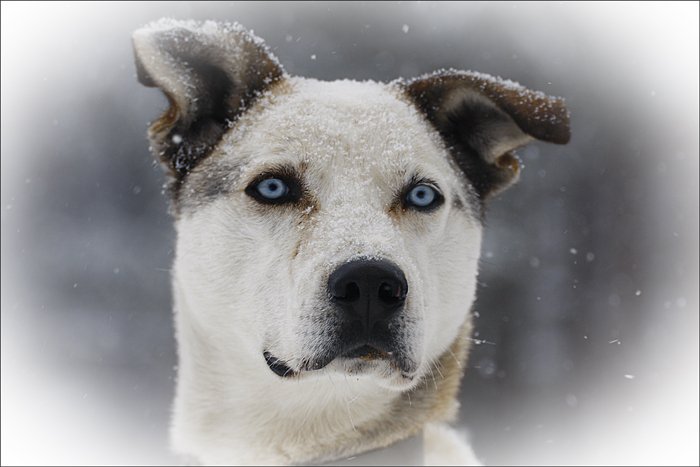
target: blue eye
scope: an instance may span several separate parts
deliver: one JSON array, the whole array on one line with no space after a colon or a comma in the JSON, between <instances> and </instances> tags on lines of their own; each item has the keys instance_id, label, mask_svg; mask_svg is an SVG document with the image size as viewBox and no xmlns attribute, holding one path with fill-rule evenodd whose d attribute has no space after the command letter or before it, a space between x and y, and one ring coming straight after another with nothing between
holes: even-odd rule
<instances>
[{"instance_id":1,"label":"blue eye","mask_svg":"<svg viewBox=\"0 0 700 467\"><path fill-rule=\"evenodd\" d=\"M260 203L264 204L277 205L294 203L300 200L303 194L303 187L300 181L294 174L278 173L264 173L252 181L245 189L245 193Z\"/></svg>"},{"instance_id":2,"label":"blue eye","mask_svg":"<svg viewBox=\"0 0 700 467\"><path fill-rule=\"evenodd\" d=\"M268 200L278 200L288 194L289 188L285 182L277 178L270 178L260 181L256 186L257 192L264 198Z\"/></svg>"},{"instance_id":3,"label":"blue eye","mask_svg":"<svg viewBox=\"0 0 700 467\"><path fill-rule=\"evenodd\" d=\"M429 209L438 205L442 201L442 197L436 189L426 184L418 184L409 190L406 196L406 201L409 206L414 207L420 210Z\"/></svg>"}]
</instances>

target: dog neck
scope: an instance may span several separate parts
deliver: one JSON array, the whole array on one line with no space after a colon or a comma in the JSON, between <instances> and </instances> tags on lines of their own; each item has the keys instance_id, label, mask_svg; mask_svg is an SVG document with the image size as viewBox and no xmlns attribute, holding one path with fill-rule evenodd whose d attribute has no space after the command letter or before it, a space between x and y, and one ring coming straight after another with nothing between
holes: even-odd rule
<instances>
[{"instance_id":1,"label":"dog neck","mask_svg":"<svg viewBox=\"0 0 700 467\"><path fill-rule=\"evenodd\" d=\"M290 381L281 379L255 361L258 356L237 348L236 355L224 354L222 349L213 347L205 336L181 312L176 314L180 361L171 435L174 450L186 455L193 455L204 463L251 464L281 464L320 463L347 458L386 447L405 439L421 434L426 423L453 420L458 410L457 393L467 357L471 323L467 320L457 338L414 389L403 393L381 388L368 378L318 376L304 380Z\"/></svg>"}]
</instances>

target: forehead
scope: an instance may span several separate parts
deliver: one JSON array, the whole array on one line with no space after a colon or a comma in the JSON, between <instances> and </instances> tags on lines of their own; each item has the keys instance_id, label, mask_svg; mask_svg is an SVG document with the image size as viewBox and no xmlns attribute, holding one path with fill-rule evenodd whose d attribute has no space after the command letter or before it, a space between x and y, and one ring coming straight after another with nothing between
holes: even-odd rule
<instances>
[{"instance_id":1,"label":"forehead","mask_svg":"<svg viewBox=\"0 0 700 467\"><path fill-rule=\"evenodd\" d=\"M425 170L449 170L448 158L440 139L411 103L402 98L400 91L391 85L373 82L338 81L328 82L293 77L260 100L255 109L241 119L234 130L227 135L239 156L255 165L280 162L301 163L311 169L344 167L355 172L361 169L388 169L393 172L414 170L420 165Z\"/></svg>"}]
</instances>

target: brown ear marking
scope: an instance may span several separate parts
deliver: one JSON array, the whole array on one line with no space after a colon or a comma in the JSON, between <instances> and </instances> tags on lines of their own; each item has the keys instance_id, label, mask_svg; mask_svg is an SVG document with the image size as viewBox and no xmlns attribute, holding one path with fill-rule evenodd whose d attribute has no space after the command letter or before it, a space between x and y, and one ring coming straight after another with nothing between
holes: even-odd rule
<instances>
[{"instance_id":1,"label":"brown ear marking","mask_svg":"<svg viewBox=\"0 0 700 467\"><path fill-rule=\"evenodd\" d=\"M169 107L148 129L153 153L164 164L171 176L170 190L176 199L183 179L203 158L207 157L229 127L260 95L285 76L282 68L261 40L237 24L212 22L181 21L162 19L136 31L133 38L137 75L140 82L147 86L160 88L168 99Z\"/></svg>"},{"instance_id":2,"label":"brown ear marking","mask_svg":"<svg viewBox=\"0 0 700 467\"><path fill-rule=\"evenodd\" d=\"M166 110L158 119L151 123L150 131L156 134L165 132L174 127L177 122L180 118L181 113L174 98L171 97L169 93L164 93L168 101L168 107Z\"/></svg>"},{"instance_id":3,"label":"brown ear marking","mask_svg":"<svg viewBox=\"0 0 700 467\"><path fill-rule=\"evenodd\" d=\"M443 70L407 81L399 81L406 94L443 137L460 167L471 181L481 199L485 199L503 190L517 179L520 167L519 162L513 151L533 139L564 145L570 140L569 113L562 98L548 96L541 92L529 90L514 82L471 71Z\"/></svg>"},{"instance_id":4,"label":"brown ear marking","mask_svg":"<svg viewBox=\"0 0 700 467\"><path fill-rule=\"evenodd\" d=\"M499 157L496 161L496 166L502 170L506 170L512 172L516 177L519 172L521 168L520 162L517 156L513 152L508 152Z\"/></svg>"}]
</instances>

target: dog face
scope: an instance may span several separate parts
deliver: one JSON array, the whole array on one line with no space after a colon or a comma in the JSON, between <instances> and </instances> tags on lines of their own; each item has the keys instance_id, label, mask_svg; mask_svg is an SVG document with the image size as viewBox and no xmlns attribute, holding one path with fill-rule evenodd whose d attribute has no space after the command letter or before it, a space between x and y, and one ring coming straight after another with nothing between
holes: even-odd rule
<instances>
[{"instance_id":1,"label":"dog face","mask_svg":"<svg viewBox=\"0 0 700 467\"><path fill-rule=\"evenodd\" d=\"M485 200L517 179L519 164L512 150L535 138L561 143L568 139L568 117L562 101L477 73L443 72L413 80L388 83L328 82L288 77L260 41L234 25L163 21L134 35L140 81L163 89L172 107L150 128L152 147L169 170L177 220L178 242L174 275L178 313L187 315L188 333L207 337L199 342L216 350L219 359L248 359L250 367L289 381L339 374L373 379L383 387L401 390L414 386L469 323L468 313L474 295L481 238L481 220Z\"/></svg>"},{"instance_id":2,"label":"dog face","mask_svg":"<svg viewBox=\"0 0 700 467\"><path fill-rule=\"evenodd\" d=\"M195 297L217 298L218 304L202 303L191 308L202 314L201 321L238 340L240 332L256 336L251 345L276 373L288 377L324 373L319 370L377 376L380 382L399 387L412 383L453 340L465 319L474 289L481 234L475 195L453 164L439 137L397 87L374 83L334 82L290 79L256 104L219 143L215 151L192 171L182 187L177 271L183 275L180 286L200 285Z\"/></svg>"}]
</instances>

